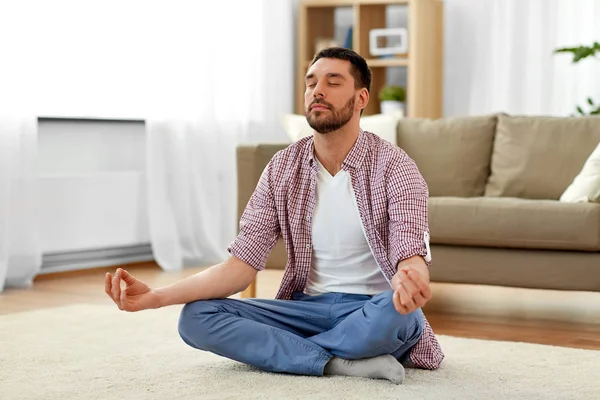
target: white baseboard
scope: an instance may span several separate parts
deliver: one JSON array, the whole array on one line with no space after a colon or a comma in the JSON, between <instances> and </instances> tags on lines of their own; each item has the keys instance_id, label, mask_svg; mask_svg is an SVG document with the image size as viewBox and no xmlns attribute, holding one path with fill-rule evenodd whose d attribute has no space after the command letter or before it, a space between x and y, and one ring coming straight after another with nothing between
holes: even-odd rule
<instances>
[{"instance_id":1,"label":"white baseboard","mask_svg":"<svg viewBox=\"0 0 600 400\"><path fill-rule=\"evenodd\" d=\"M100 249L44 254L40 274L60 272L108 266L112 266L136 262L150 261L154 260L150 243L141 245L127 246L114 248Z\"/></svg>"}]
</instances>

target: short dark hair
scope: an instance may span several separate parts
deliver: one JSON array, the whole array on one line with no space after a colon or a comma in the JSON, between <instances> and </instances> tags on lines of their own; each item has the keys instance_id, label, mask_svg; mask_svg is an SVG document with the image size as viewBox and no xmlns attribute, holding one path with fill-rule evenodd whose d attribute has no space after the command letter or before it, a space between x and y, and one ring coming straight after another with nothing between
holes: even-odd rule
<instances>
[{"instance_id":1,"label":"short dark hair","mask_svg":"<svg viewBox=\"0 0 600 400\"><path fill-rule=\"evenodd\" d=\"M314 57L310 65L312 66L315 62L322 58L334 58L349 61L351 65L350 72L355 81L355 88L359 89L362 88L366 88L369 93L371 89L372 75L370 68L369 68L365 59L353 50L347 48L337 47L328 47L318 52Z\"/></svg>"}]
</instances>

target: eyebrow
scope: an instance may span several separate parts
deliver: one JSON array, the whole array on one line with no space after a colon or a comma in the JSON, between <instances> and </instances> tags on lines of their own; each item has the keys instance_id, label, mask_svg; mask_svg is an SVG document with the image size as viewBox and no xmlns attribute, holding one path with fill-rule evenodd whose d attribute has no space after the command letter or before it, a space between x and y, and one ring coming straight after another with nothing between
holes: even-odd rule
<instances>
[{"instance_id":1,"label":"eyebrow","mask_svg":"<svg viewBox=\"0 0 600 400\"><path fill-rule=\"evenodd\" d=\"M344 80L346 79L342 74L338 73L332 73L334 72L326 74L326 76L329 78L339 78ZM313 78L316 76L312 73L311 73L306 76L305 80L308 80Z\"/></svg>"}]
</instances>

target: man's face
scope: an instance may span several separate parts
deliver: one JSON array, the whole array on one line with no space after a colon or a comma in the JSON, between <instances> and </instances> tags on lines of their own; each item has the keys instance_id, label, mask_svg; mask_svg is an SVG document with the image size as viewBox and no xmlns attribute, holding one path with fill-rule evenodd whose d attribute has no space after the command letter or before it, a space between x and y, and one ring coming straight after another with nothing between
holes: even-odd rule
<instances>
[{"instance_id":1,"label":"man's face","mask_svg":"<svg viewBox=\"0 0 600 400\"><path fill-rule=\"evenodd\" d=\"M353 76L350 73L350 62L343 60L327 58L321 58L311 66L306 76L305 107L305 116L310 126L317 132L323 134L337 130L344 126L353 116L355 112L359 112L355 107L357 93Z\"/></svg>"}]
</instances>

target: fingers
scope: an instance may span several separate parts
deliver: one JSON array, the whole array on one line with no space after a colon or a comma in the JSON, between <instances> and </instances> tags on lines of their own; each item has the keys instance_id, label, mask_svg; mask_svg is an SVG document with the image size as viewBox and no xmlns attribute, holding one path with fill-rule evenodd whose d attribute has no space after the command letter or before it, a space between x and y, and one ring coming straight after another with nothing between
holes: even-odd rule
<instances>
[{"instance_id":1,"label":"fingers","mask_svg":"<svg viewBox=\"0 0 600 400\"><path fill-rule=\"evenodd\" d=\"M119 300L114 298L113 290L114 286L113 284L115 277L113 277L110 273L106 273L105 276L105 291L107 294L116 305L119 306L119 301L116 300ZM118 282L117 285L119 284Z\"/></svg>"},{"instance_id":2,"label":"fingers","mask_svg":"<svg viewBox=\"0 0 600 400\"><path fill-rule=\"evenodd\" d=\"M405 307L410 311L414 311L417 307L413 298L409 293L404 286L401 286L398 291L398 292L400 296L401 304Z\"/></svg>"},{"instance_id":3,"label":"fingers","mask_svg":"<svg viewBox=\"0 0 600 400\"><path fill-rule=\"evenodd\" d=\"M431 290L428 284L418 271L410 269L402 269L394 276L395 280L391 281L395 291L393 297L394 306L399 313L403 314L407 314L419 308L424 306L431 297Z\"/></svg>"},{"instance_id":4,"label":"fingers","mask_svg":"<svg viewBox=\"0 0 600 400\"><path fill-rule=\"evenodd\" d=\"M416 287L424 299L428 300L431 299L431 289L429 284L425 280L421 274L414 270L410 270L407 275L410 280Z\"/></svg>"},{"instance_id":5,"label":"fingers","mask_svg":"<svg viewBox=\"0 0 600 400\"><path fill-rule=\"evenodd\" d=\"M117 305L121 308L121 298L120 277L120 272L118 269L113 278L112 283L112 295L113 299Z\"/></svg>"},{"instance_id":6,"label":"fingers","mask_svg":"<svg viewBox=\"0 0 600 400\"><path fill-rule=\"evenodd\" d=\"M106 273L105 276L105 293L114 300L112 296L112 276L110 273Z\"/></svg>"},{"instance_id":7,"label":"fingers","mask_svg":"<svg viewBox=\"0 0 600 400\"><path fill-rule=\"evenodd\" d=\"M411 297L411 299L414 305L414 309L411 311L413 311L424 306L425 305L427 301L419 292L415 295Z\"/></svg>"},{"instance_id":8,"label":"fingers","mask_svg":"<svg viewBox=\"0 0 600 400\"><path fill-rule=\"evenodd\" d=\"M127 288L121 290L121 280L125 281L128 287L138 281L126 271L120 268L115 272L115 275L113 276L109 273L105 273L105 291L118 307L122 310L125 304L127 304Z\"/></svg>"},{"instance_id":9,"label":"fingers","mask_svg":"<svg viewBox=\"0 0 600 400\"><path fill-rule=\"evenodd\" d=\"M120 272L121 277L125 282L127 286L130 286L134 284L137 280L125 270L120 268L119 267L118 272Z\"/></svg>"},{"instance_id":10,"label":"fingers","mask_svg":"<svg viewBox=\"0 0 600 400\"><path fill-rule=\"evenodd\" d=\"M122 290L120 295L119 304L120 309L123 309L123 307L126 303L127 305L126 299L127 293L126 295L127 288L126 288Z\"/></svg>"},{"instance_id":11,"label":"fingers","mask_svg":"<svg viewBox=\"0 0 600 400\"><path fill-rule=\"evenodd\" d=\"M403 270L399 270L392 278L392 288L395 290L397 290L401 284L401 271Z\"/></svg>"},{"instance_id":12,"label":"fingers","mask_svg":"<svg viewBox=\"0 0 600 400\"><path fill-rule=\"evenodd\" d=\"M402 304L402 301L400 295L398 291L394 291L392 298L395 309L401 314L408 314L410 311L407 307Z\"/></svg>"},{"instance_id":13,"label":"fingers","mask_svg":"<svg viewBox=\"0 0 600 400\"><path fill-rule=\"evenodd\" d=\"M403 270L405 269L399 271L399 275L401 276L400 285L404 285L407 290L412 297L420 296L426 300L431 299L431 290L430 286L420 273L414 270Z\"/></svg>"},{"instance_id":14,"label":"fingers","mask_svg":"<svg viewBox=\"0 0 600 400\"><path fill-rule=\"evenodd\" d=\"M406 270L401 270L401 274L403 278L401 281L400 285L404 287L404 288L410 297L412 297L418 294L420 290L419 290L417 282L413 281L411 275L408 274Z\"/></svg>"}]
</instances>

